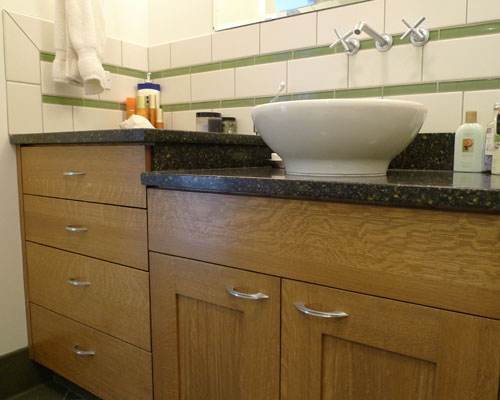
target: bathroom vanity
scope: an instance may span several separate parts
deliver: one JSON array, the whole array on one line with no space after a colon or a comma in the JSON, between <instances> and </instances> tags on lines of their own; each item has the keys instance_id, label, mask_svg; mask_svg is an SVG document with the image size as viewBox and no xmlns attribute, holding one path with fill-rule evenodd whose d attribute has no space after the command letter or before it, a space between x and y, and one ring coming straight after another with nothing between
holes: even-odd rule
<instances>
[{"instance_id":1,"label":"bathroom vanity","mask_svg":"<svg viewBox=\"0 0 500 400\"><path fill-rule=\"evenodd\" d=\"M50 145L46 135L10 138L18 146L20 192L30 346L32 358L104 399L298 399L498 400L500 379L500 189L488 182L479 187L453 187L451 172L392 172L386 180L305 180L286 177L281 171L263 166L269 150L256 138L185 135L157 147L153 137L142 136L112 144L109 139L89 138L73 144L56 133ZM217 170L171 171L183 167L167 163L172 159L189 161L188 151L196 151L196 145L223 147L220 154L239 153L229 146L246 146L245 156L228 161L216 155L205 159L207 168L225 168ZM87 172L83 175L63 175L63 172Z\"/></svg>"}]
</instances>

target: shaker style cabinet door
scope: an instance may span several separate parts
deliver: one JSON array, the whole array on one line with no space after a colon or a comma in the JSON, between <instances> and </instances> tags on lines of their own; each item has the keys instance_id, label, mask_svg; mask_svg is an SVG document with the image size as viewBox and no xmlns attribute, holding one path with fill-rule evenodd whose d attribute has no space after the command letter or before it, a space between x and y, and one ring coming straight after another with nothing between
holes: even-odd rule
<instances>
[{"instance_id":1,"label":"shaker style cabinet door","mask_svg":"<svg viewBox=\"0 0 500 400\"><path fill-rule=\"evenodd\" d=\"M282 400L470 400L497 400L499 391L500 361L500 322L401 302L291 281L283 279L282 297Z\"/></svg>"},{"instance_id":2,"label":"shaker style cabinet door","mask_svg":"<svg viewBox=\"0 0 500 400\"><path fill-rule=\"evenodd\" d=\"M155 400L248 400L252 399L279 400L280 346L280 279L273 277L155 253L150 253L154 386Z\"/></svg>"}]
</instances>

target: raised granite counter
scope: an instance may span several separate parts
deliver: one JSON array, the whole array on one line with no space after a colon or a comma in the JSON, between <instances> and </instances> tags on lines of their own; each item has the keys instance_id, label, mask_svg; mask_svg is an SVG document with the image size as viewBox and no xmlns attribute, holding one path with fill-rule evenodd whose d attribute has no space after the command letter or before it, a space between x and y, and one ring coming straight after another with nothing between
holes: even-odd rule
<instances>
[{"instance_id":1,"label":"raised granite counter","mask_svg":"<svg viewBox=\"0 0 500 400\"><path fill-rule=\"evenodd\" d=\"M372 203L400 206L482 211L500 213L500 175L495 175L476 173L455 173L451 171L391 170L385 177L352 177L316 178L288 176L283 169L267 167L247 168L177 171L162 171L141 174L142 183L149 186L168 189L262 196L296 199Z\"/></svg>"},{"instance_id":2,"label":"raised granite counter","mask_svg":"<svg viewBox=\"0 0 500 400\"><path fill-rule=\"evenodd\" d=\"M105 130L65 132L10 135L10 143L18 145L94 145L117 144L144 144L151 147L152 170L166 170L205 168L221 168L264 166L271 157L271 151L259 136L253 135L212 133L185 131L144 129Z\"/></svg>"}]
</instances>

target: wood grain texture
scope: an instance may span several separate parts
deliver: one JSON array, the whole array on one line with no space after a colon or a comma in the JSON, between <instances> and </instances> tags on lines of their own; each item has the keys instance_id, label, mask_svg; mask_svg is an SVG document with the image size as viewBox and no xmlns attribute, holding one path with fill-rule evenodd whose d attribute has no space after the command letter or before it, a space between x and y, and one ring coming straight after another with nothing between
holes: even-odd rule
<instances>
[{"instance_id":1,"label":"wood grain texture","mask_svg":"<svg viewBox=\"0 0 500 400\"><path fill-rule=\"evenodd\" d=\"M36 305L32 303L33 345L34 359L38 362L100 397L104 400L149 400L153 399L151 354L145 351L59 315ZM96 351L94 356L83 356L75 354L72 350L73 345L78 345L80 349Z\"/></svg>"},{"instance_id":2,"label":"wood grain texture","mask_svg":"<svg viewBox=\"0 0 500 400\"><path fill-rule=\"evenodd\" d=\"M497 400L499 389L500 363L500 322L406 303L363 295L283 279L282 288L282 400L338 400L384 400L388 399L407 400ZM321 311L341 310L350 315L346 318L336 319L319 318L304 314L295 308L293 302L304 302L308 307Z\"/></svg>"},{"instance_id":3,"label":"wood grain texture","mask_svg":"<svg viewBox=\"0 0 500 400\"><path fill-rule=\"evenodd\" d=\"M33 358L32 346L31 327L30 309L29 288L29 284L27 264L25 228L24 205L22 171L22 161L21 146L17 144L16 149L17 172L18 192L19 209L20 217L21 245L23 269L23 273L24 291L26 312L27 332L30 357Z\"/></svg>"},{"instance_id":4,"label":"wood grain texture","mask_svg":"<svg viewBox=\"0 0 500 400\"><path fill-rule=\"evenodd\" d=\"M271 277L150 252L151 268L152 325L155 399L181 400L243 400L258 399L275 400L279 399L280 317L280 279ZM237 290L248 293L262 292L270 297L265 300L249 300L233 297L226 292L225 285L235 286Z\"/></svg>"},{"instance_id":5,"label":"wood grain texture","mask_svg":"<svg viewBox=\"0 0 500 400\"><path fill-rule=\"evenodd\" d=\"M146 272L90 258L28 242L27 247L27 255L29 279L29 294L32 302L149 351L151 350L150 327L149 274ZM90 286L73 286L67 282L71 278L80 281L90 282Z\"/></svg>"},{"instance_id":6,"label":"wood grain texture","mask_svg":"<svg viewBox=\"0 0 500 400\"><path fill-rule=\"evenodd\" d=\"M148 269L147 248L147 221L146 210L59 199L24 195L26 234L27 240L78 253L146 270ZM72 232L65 229L67 225L82 227L88 227L88 232Z\"/></svg>"},{"instance_id":7,"label":"wood grain texture","mask_svg":"<svg viewBox=\"0 0 500 400\"><path fill-rule=\"evenodd\" d=\"M146 170L148 161L145 147L137 145L119 145L107 146L38 146L22 147L23 189L25 194L31 194L128 206L146 208L146 197L145 188L140 181L140 174ZM69 171L86 172L86 175L72 176L64 176L63 172Z\"/></svg>"},{"instance_id":8,"label":"wood grain texture","mask_svg":"<svg viewBox=\"0 0 500 400\"><path fill-rule=\"evenodd\" d=\"M324 285L484 316L500 319L500 264L497 259L500 252L500 216L480 214L305 201L148 189L150 250L156 251Z\"/></svg>"}]
</instances>

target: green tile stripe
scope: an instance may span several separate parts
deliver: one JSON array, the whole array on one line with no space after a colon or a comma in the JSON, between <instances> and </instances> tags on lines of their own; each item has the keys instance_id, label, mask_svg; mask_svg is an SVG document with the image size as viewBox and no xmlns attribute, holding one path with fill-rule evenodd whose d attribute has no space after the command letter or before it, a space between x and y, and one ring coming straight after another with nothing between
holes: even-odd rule
<instances>
[{"instance_id":1,"label":"green tile stripe","mask_svg":"<svg viewBox=\"0 0 500 400\"><path fill-rule=\"evenodd\" d=\"M112 73L133 77L137 78L146 79L147 75L146 72L128 68L121 67L105 64L103 64L103 69ZM53 62L55 57L54 54L44 52L40 52L40 60L46 62Z\"/></svg>"},{"instance_id":2,"label":"green tile stripe","mask_svg":"<svg viewBox=\"0 0 500 400\"><path fill-rule=\"evenodd\" d=\"M320 46L271 54L261 55L232 60L186 67L178 68L155 72L151 75L153 79L197 73L222 69L233 68L262 64L291 60L343 53L343 46L338 46L334 49L330 49L328 45ZM500 20L491 22L430 30L430 41L436 41L442 39L460 38L500 33ZM360 51L371 49L375 49L375 41L371 39L360 40ZM401 35L393 35L394 45L402 45L411 43L409 36L405 40L401 40Z\"/></svg>"},{"instance_id":3,"label":"green tile stripe","mask_svg":"<svg viewBox=\"0 0 500 400\"><path fill-rule=\"evenodd\" d=\"M73 98L60 96L46 95L42 95L42 102L48 104L65 105L83 107L87 107L104 109L113 110L125 110L125 104L106 101L86 99Z\"/></svg>"},{"instance_id":4,"label":"green tile stripe","mask_svg":"<svg viewBox=\"0 0 500 400\"><path fill-rule=\"evenodd\" d=\"M496 89L500 89L500 78L491 78L493 79L472 80L441 82L432 82L412 84L364 88L340 89L333 91L325 91L305 93L299 93L280 96L277 101L290 101L314 99L332 99L372 97L380 97L438 93L456 91L476 91ZM268 103L272 100L272 96L235 99L225 99L216 101L197 103L189 103L166 105L161 106L163 110L167 112L217 108L227 108L250 107L262 104Z\"/></svg>"}]
</instances>

